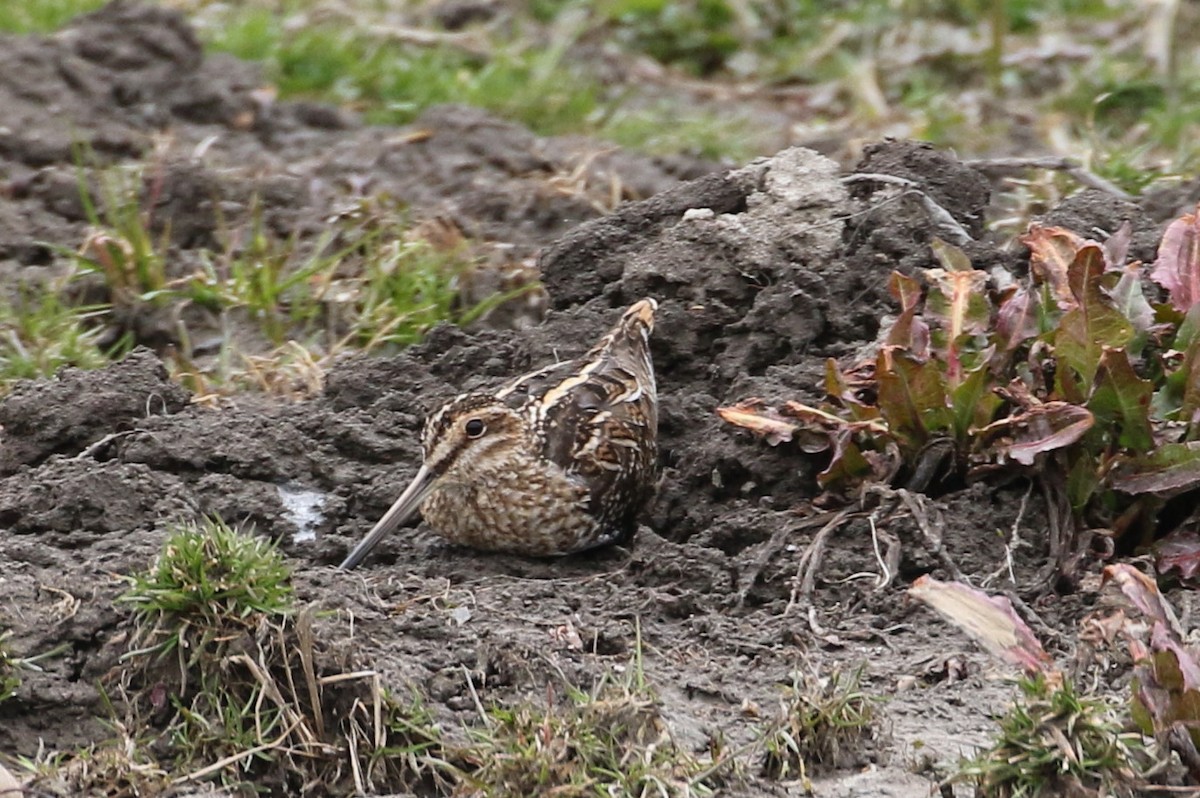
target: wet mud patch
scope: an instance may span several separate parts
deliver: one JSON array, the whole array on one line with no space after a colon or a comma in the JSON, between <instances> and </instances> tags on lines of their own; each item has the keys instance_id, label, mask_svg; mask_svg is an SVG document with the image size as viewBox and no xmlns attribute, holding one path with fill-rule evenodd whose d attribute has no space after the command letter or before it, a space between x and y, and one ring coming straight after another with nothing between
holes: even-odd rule
<instances>
[{"instance_id":1,"label":"wet mud patch","mask_svg":"<svg viewBox=\"0 0 1200 798\"><path fill-rule=\"evenodd\" d=\"M39 743L63 751L104 737L98 679L115 668L128 635L127 614L112 605L127 575L149 565L173 522L212 513L278 540L295 572L298 598L317 609L316 633L339 668L374 667L391 690L416 690L449 734L479 720L477 704L540 700L567 681L587 688L638 653L681 746L702 751L716 733L734 747L752 742L796 669L864 668L864 689L883 697L891 741L853 763L870 774L826 773L822 794L928 795L929 779L913 773L922 759L947 761L986 739L1011 692L998 668L961 635L906 599L907 584L924 573L1003 585L1034 602L1047 544L1047 508L1022 485L976 486L926 501L942 520L936 541L903 513L850 519L829 536L810 592L798 580L828 508L813 508L819 460L766 444L719 421L714 409L754 395L773 402L819 397L825 360L865 351L895 307L885 285L893 269L910 274L933 265L929 241L946 232L921 203L881 175L909 181L935 200L970 238L961 244L979 268L1025 269L1022 256L984 233L988 183L950 155L905 141L870 147L855 179L816 153L798 149L716 174L706 165L619 153L593 158L596 142L544 139L473 109L437 108L406 130L371 128L339 110L303 103L263 103L254 67L203 54L178 15L117 3L56 37L9 39L0 50L0 102L16 109L0 138L0 268L30 280L53 265L43 242L78 247L87 224L76 202L68 123L105 159L143 158L156 131L171 129L177 158L167 162L155 217L171 221L172 246L184 261L220 236L214 208L243 213L256 196L272 229L312 239L341 201L368 193L389 193L425 216L449 215L461 229L537 257L550 308L541 323L520 330L436 328L421 343L390 357L346 356L329 371L321 394L296 404L242 396L212 407L193 404L149 350L107 368L23 384L0 404L0 589L9 600L0 620L23 655L63 649L26 674L17 697L0 705L0 751L31 755ZM626 306L647 295L661 303L652 345L661 397L659 487L631 544L550 561L481 554L448 546L418 523L382 542L367 567L349 574L332 569L416 473L422 418L449 397L584 352ZM1145 258L1156 228L1133 206L1092 195L1067 201L1048 220L1090 228L1134 221L1136 253ZM1070 632L1084 605L1051 599L1033 607L1045 629ZM587 162L584 188L564 195L546 181ZM316 496L315 518L302 521L289 506L288 490ZM625 201L614 208L600 201L619 175ZM745 796L774 790L751 769ZM882 555L891 540L897 548L896 571ZM1026 545L1005 549L1015 527Z\"/></svg>"}]
</instances>

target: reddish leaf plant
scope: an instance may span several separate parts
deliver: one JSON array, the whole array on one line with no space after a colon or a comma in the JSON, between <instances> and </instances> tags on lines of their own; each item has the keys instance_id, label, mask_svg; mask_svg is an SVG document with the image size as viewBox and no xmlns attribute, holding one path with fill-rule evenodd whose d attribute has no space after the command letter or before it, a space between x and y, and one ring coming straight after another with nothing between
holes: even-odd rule
<instances>
[{"instance_id":1,"label":"reddish leaf plant","mask_svg":"<svg viewBox=\"0 0 1200 798\"><path fill-rule=\"evenodd\" d=\"M1144 279L1142 263L1125 261L1131 233L1127 224L1102 244L1060 228L1033 225L1021 240L1030 250L1030 276L1016 284L997 289L988 273L974 268L962 251L938 240L932 250L939 267L924 270L919 277L893 273L888 287L900 308L867 359L826 363L825 400L816 406L790 401L776 408L754 398L718 410L723 420L763 435L772 446L797 441L803 451L828 458L817 480L825 490L844 494L869 481L942 492L976 479L1025 476L1041 483L1049 500L1061 505L1077 531L1106 528L1116 538L1133 530L1147 541L1154 532L1157 513L1165 500L1200 488L1200 222L1200 209L1173 222L1165 232L1151 277L1165 292L1167 302L1151 303L1160 290ZM1079 560L1069 542L1058 548L1063 571Z\"/></svg>"}]
</instances>

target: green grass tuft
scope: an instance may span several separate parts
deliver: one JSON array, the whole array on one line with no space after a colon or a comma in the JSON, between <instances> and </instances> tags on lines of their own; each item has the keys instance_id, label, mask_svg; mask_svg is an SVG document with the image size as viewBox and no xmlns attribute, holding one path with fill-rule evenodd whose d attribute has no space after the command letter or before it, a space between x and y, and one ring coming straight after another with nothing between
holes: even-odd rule
<instances>
[{"instance_id":1,"label":"green grass tuft","mask_svg":"<svg viewBox=\"0 0 1200 798\"><path fill-rule=\"evenodd\" d=\"M253 627L264 617L277 620L293 612L291 572L276 547L265 539L239 531L215 518L181 526L168 539L151 569L130 577L130 586L120 600L133 606L142 639L154 650L165 654L182 647L192 656L212 633L238 627Z\"/></svg>"},{"instance_id":2,"label":"green grass tuft","mask_svg":"<svg viewBox=\"0 0 1200 798\"><path fill-rule=\"evenodd\" d=\"M11 632L7 630L0 634L0 704L16 695L21 683L18 673L20 661L11 651L8 644Z\"/></svg>"},{"instance_id":3,"label":"green grass tuft","mask_svg":"<svg viewBox=\"0 0 1200 798\"><path fill-rule=\"evenodd\" d=\"M154 736L147 744L178 783L214 780L239 793L268 789L280 794L300 794L306 785L322 784L333 794L410 792L417 785L441 785L444 771L453 771L441 758L441 733L418 695L406 704L391 698L371 668L356 668L348 674L334 667L319 640L315 608L295 609L290 570L273 544L211 519L179 526L148 571L133 576L121 602L134 608L134 627L117 686L125 716L116 724Z\"/></svg>"},{"instance_id":4,"label":"green grass tuft","mask_svg":"<svg viewBox=\"0 0 1200 798\"><path fill-rule=\"evenodd\" d=\"M84 368L98 368L111 361L99 344L101 332L93 322L108 311L106 306L74 307L66 303L53 286L38 289L26 286L20 289L15 299L0 299L0 395L4 394L13 381L51 376L62 367L69 365Z\"/></svg>"},{"instance_id":5,"label":"green grass tuft","mask_svg":"<svg viewBox=\"0 0 1200 798\"><path fill-rule=\"evenodd\" d=\"M1124 732L1117 712L1101 699L1080 696L1069 679L1057 687L1040 678L1020 681L1021 695L1009 712L999 720L999 735L990 749L963 763L953 780L973 782L982 798L1028 798L1074 794L1131 795L1135 776L1143 770L1138 757L1142 749L1141 734Z\"/></svg>"},{"instance_id":6,"label":"green grass tuft","mask_svg":"<svg viewBox=\"0 0 1200 798\"><path fill-rule=\"evenodd\" d=\"M46 33L56 30L78 15L97 10L107 4L110 0L14 0L10 2L0 3L0 32L17 34Z\"/></svg>"},{"instance_id":7,"label":"green grass tuft","mask_svg":"<svg viewBox=\"0 0 1200 798\"><path fill-rule=\"evenodd\" d=\"M779 717L763 733L765 755L762 767L764 774L773 779L806 779L815 767L829 769L844 766L847 754L853 754L878 734L875 706L879 702L860 688L864 665L849 673L836 671L825 677L797 671L781 696Z\"/></svg>"},{"instance_id":8,"label":"green grass tuft","mask_svg":"<svg viewBox=\"0 0 1200 798\"><path fill-rule=\"evenodd\" d=\"M483 725L471 730L475 743L458 754L466 761L464 778L483 796L494 798L519 795L594 796L620 796L624 798L689 798L714 794L720 775L734 764L719 752L704 760L677 746L659 709L659 701L644 675L639 632L637 653L621 675L609 673L590 691L565 683L565 700L556 701L550 689L544 704L530 702L494 708L483 717Z\"/></svg>"}]
</instances>

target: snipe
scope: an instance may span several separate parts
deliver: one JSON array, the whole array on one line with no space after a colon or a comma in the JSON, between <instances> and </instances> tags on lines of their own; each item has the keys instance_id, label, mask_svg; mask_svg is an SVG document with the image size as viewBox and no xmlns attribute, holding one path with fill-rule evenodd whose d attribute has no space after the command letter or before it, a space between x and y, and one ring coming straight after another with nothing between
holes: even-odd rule
<instances>
[{"instance_id":1,"label":"snipe","mask_svg":"<svg viewBox=\"0 0 1200 798\"><path fill-rule=\"evenodd\" d=\"M633 533L638 512L652 493L657 450L657 394L649 343L657 302L645 298L626 310L617 325L580 359L557 363L518 377L493 392L468 393L451 400L428 418L422 435L423 463L412 481L379 522L339 566L344 569L356 568L383 537L401 526L420 510L430 527L452 543L480 549L536 556L563 555L617 542Z\"/></svg>"}]
</instances>

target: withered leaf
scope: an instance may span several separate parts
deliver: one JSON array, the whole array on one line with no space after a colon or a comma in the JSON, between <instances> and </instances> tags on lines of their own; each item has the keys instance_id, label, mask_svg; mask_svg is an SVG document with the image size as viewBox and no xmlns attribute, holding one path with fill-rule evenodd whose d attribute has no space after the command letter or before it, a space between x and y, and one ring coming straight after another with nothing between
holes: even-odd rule
<instances>
[{"instance_id":1,"label":"withered leaf","mask_svg":"<svg viewBox=\"0 0 1200 798\"><path fill-rule=\"evenodd\" d=\"M909 595L928 605L946 620L958 627L995 656L1030 673L1048 673L1052 662L1029 627L1016 613L1009 599L1002 596L990 596L982 591L960 582L942 582L925 575L917 579L908 590Z\"/></svg>"},{"instance_id":2,"label":"withered leaf","mask_svg":"<svg viewBox=\"0 0 1200 798\"><path fill-rule=\"evenodd\" d=\"M1013 351L1025 341L1038 335L1039 331L1038 321L1039 303L1037 294L1022 286L1014 286L1007 290L1000 301L996 324L998 343L1003 346L1005 351Z\"/></svg>"},{"instance_id":3,"label":"withered leaf","mask_svg":"<svg viewBox=\"0 0 1200 798\"><path fill-rule=\"evenodd\" d=\"M1162 595L1156 583L1153 579L1129 564L1121 563L1106 566L1102 572L1102 585L1111 581L1116 584L1137 610L1151 620L1159 622L1171 630L1181 632L1180 624L1173 610Z\"/></svg>"},{"instance_id":4,"label":"withered leaf","mask_svg":"<svg viewBox=\"0 0 1200 798\"><path fill-rule=\"evenodd\" d=\"M1110 270L1124 270L1132 235L1132 224L1127 218L1120 226L1103 244L1106 261Z\"/></svg>"},{"instance_id":5,"label":"withered leaf","mask_svg":"<svg viewBox=\"0 0 1200 798\"><path fill-rule=\"evenodd\" d=\"M1070 288L1068 277L1068 269L1086 240L1072 231L1060 227L1044 226L1035 223L1030 225L1028 232L1018 239L1031 250L1030 264L1032 272L1036 279L1049 285L1056 301L1061 309L1067 310L1075 306L1076 301Z\"/></svg>"},{"instance_id":6,"label":"withered leaf","mask_svg":"<svg viewBox=\"0 0 1200 798\"><path fill-rule=\"evenodd\" d=\"M1173 570L1178 571L1181 579L1192 580L1200 570L1200 534L1194 529L1177 530L1155 545L1155 564L1159 573L1167 573Z\"/></svg>"},{"instance_id":7,"label":"withered leaf","mask_svg":"<svg viewBox=\"0 0 1200 798\"><path fill-rule=\"evenodd\" d=\"M1109 477L1109 487L1131 495L1152 494L1166 498L1200 487L1200 442L1164 443L1152 451L1133 457L1122 457Z\"/></svg>"},{"instance_id":8,"label":"withered leaf","mask_svg":"<svg viewBox=\"0 0 1200 798\"><path fill-rule=\"evenodd\" d=\"M1060 401L1053 401L1036 405L990 424L980 431L980 439L991 442L989 452L996 458L1009 458L1023 465L1032 466L1038 454L1067 447L1079 440L1094 423L1094 417L1086 408Z\"/></svg>"},{"instance_id":9,"label":"withered leaf","mask_svg":"<svg viewBox=\"0 0 1200 798\"><path fill-rule=\"evenodd\" d=\"M1160 243L1151 278L1167 290L1170 303L1177 311L1186 312L1200 299L1200 205L1196 212L1184 215L1172 222L1167 228Z\"/></svg>"},{"instance_id":10,"label":"withered leaf","mask_svg":"<svg viewBox=\"0 0 1200 798\"><path fill-rule=\"evenodd\" d=\"M729 407L718 408L717 413L726 422L749 430L764 437L770 445L791 441L799 426L795 421L783 417L775 410L766 406L762 399L748 399Z\"/></svg>"}]
</instances>

